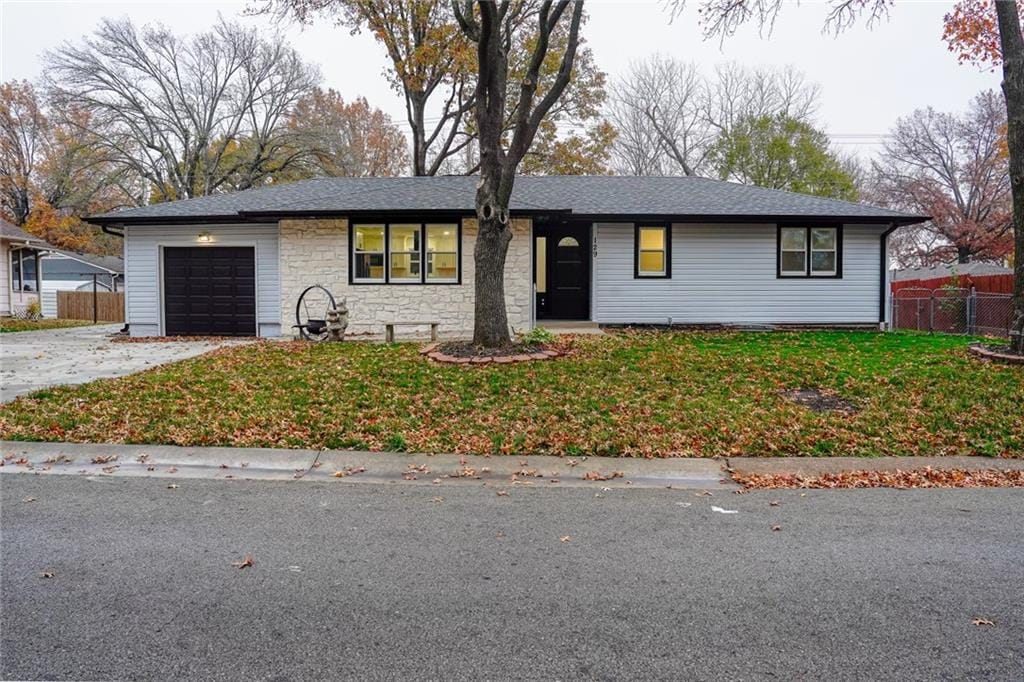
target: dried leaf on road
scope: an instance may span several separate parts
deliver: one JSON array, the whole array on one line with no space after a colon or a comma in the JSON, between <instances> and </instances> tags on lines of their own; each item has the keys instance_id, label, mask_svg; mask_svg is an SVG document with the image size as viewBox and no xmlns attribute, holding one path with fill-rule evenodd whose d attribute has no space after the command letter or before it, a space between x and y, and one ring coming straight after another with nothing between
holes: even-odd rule
<instances>
[{"instance_id":1,"label":"dried leaf on road","mask_svg":"<svg viewBox=\"0 0 1024 682\"><path fill-rule=\"evenodd\" d=\"M431 498L431 501L435 503L442 503L444 500L444 498L440 496L436 496Z\"/></svg>"},{"instance_id":2,"label":"dried leaf on road","mask_svg":"<svg viewBox=\"0 0 1024 682\"><path fill-rule=\"evenodd\" d=\"M51 571L41 572L40 577L46 579L54 578L56 573Z\"/></svg>"},{"instance_id":3,"label":"dried leaf on road","mask_svg":"<svg viewBox=\"0 0 1024 682\"><path fill-rule=\"evenodd\" d=\"M178 489L180 485L176 484L171 484L166 487L169 489Z\"/></svg>"},{"instance_id":4,"label":"dried leaf on road","mask_svg":"<svg viewBox=\"0 0 1024 682\"><path fill-rule=\"evenodd\" d=\"M344 468L333 473L332 476L337 478L341 478L362 473L363 473L367 470L363 467L356 467L348 466Z\"/></svg>"},{"instance_id":5,"label":"dried leaf on road","mask_svg":"<svg viewBox=\"0 0 1024 682\"><path fill-rule=\"evenodd\" d=\"M233 562L231 565L239 569L243 569L254 565L254 561L251 554L246 554L243 559L239 562Z\"/></svg>"},{"instance_id":6,"label":"dried leaf on road","mask_svg":"<svg viewBox=\"0 0 1024 682\"><path fill-rule=\"evenodd\" d=\"M607 481L616 478L620 478L624 476L624 472L620 471L613 471L607 474L597 471L590 471L583 475L583 480L596 481Z\"/></svg>"},{"instance_id":7,"label":"dried leaf on road","mask_svg":"<svg viewBox=\"0 0 1024 682\"><path fill-rule=\"evenodd\" d=\"M116 461L119 457L115 454L111 455L100 455L93 458L92 461L93 464L106 464L113 461Z\"/></svg>"},{"instance_id":8,"label":"dried leaf on road","mask_svg":"<svg viewBox=\"0 0 1024 682\"><path fill-rule=\"evenodd\" d=\"M775 500L769 502L769 506L776 507L778 507L780 503L779 501Z\"/></svg>"},{"instance_id":9,"label":"dried leaf on road","mask_svg":"<svg viewBox=\"0 0 1024 682\"><path fill-rule=\"evenodd\" d=\"M782 529L780 525L774 525L771 530L774 531L781 531L781 529Z\"/></svg>"},{"instance_id":10,"label":"dried leaf on road","mask_svg":"<svg viewBox=\"0 0 1024 682\"><path fill-rule=\"evenodd\" d=\"M503 490L499 490L497 491L496 492L497 496L509 496L509 495L508 491Z\"/></svg>"},{"instance_id":11,"label":"dried leaf on road","mask_svg":"<svg viewBox=\"0 0 1024 682\"><path fill-rule=\"evenodd\" d=\"M993 626L996 624L992 620L984 618L976 618L972 620L972 624L976 626Z\"/></svg>"},{"instance_id":12,"label":"dried leaf on road","mask_svg":"<svg viewBox=\"0 0 1024 682\"><path fill-rule=\"evenodd\" d=\"M567 535L560 537L560 541L564 543L566 543L570 542L571 538L571 536Z\"/></svg>"},{"instance_id":13,"label":"dried leaf on road","mask_svg":"<svg viewBox=\"0 0 1024 682\"><path fill-rule=\"evenodd\" d=\"M36 501L36 498L34 497L27 497L23 499L24 500L22 501L27 503Z\"/></svg>"}]
</instances>

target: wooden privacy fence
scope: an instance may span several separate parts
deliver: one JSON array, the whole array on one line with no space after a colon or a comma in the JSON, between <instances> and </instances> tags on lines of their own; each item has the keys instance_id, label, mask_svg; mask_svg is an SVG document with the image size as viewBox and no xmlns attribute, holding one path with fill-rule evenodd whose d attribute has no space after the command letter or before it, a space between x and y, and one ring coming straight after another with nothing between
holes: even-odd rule
<instances>
[{"instance_id":1,"label":"wooden privacy fence","mask_svg":"<svg viewBox=\"0 0 1024 682\"><path fill-rule=\"evenodd\" d=\"M117 292L101 291L95 292L91 291L57 291L57 318L114 322L125 322L125 309L124 292Z\"/></svg>"}]
</instances>

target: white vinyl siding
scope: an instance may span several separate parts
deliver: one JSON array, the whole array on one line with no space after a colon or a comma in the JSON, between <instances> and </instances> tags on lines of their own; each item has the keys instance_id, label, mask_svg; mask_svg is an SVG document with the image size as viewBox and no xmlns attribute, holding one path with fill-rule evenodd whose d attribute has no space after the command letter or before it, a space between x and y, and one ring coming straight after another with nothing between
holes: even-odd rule
<instances>
[{"instance_id":1,"label":"white vinyl siding","mask_svg":"<svg viewBox=\"0 0 1024 682\"><path fill-rule=\"evenodd\" d=\"M593 320L609 324L639 323L666 324L670 317L674 324L755 324L761 323L828 324L877 324L879 319L880 237L885 227L846 225L842 231L842 278L777 278L777 229L775 225L679 224L672 225L671 279L634 279L634 226L627 223L596 223L594 227L596 256L594 266Z\"/></svg>"},{"instance_id":2,"label":"white vinyl siding","mask_svg":"<svg viewBox=\"0 0 1024 682\"><path fill-rule=\"evenodd\" d=\"M132 336L161 335L161 276L161 247L168 246L255 246L256 262L257 317L260 336L281 336L281 306L278 250L279 246L278 226L275 222L266 224L166 226L126 226L124 244L125 264L126 316ZM208 244L198 242L198 235L203 232L209 233L211 238Z\"/></svg>"}]
</instances>

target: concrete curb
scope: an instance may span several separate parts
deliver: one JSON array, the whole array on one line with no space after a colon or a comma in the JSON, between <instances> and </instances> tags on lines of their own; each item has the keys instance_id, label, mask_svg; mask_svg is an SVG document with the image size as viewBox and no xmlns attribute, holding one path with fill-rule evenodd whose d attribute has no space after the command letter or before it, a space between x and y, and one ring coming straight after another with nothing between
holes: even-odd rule
<instances>
[{"instance_id":1,"label":"concrete curb","mask_svg":"<svg viewBox=\"0 0 1024 682\"><path fill-rule=\"evenodd\" d=\"M249 448L21 442L0 441L1 473L70 474L93 476L139 476L185 478L367 482L393 482L418 485L458 484L509 485L537 487L578 486L617 488L665 488L727 490L739 488L728 475L771 474L816 475L858 470L885 471L924 469L1024 469L1024 459L1003 459L976 457L818 457L735 458L723 459L679 458L649 459L599 457L497 456L297 449Z\"/></svg>"},{"instance_id":2,"label":"concrete curb","mask_svg":"<svg viewBox=\"0 0 1024 682\"><path fill-rule=\"evenodd\" d=\"M97 476L147 476L189 478L395 482L424 485L457 484L510 485L538 487L575 486L629 488L737 489L723 469L723 459L667 459L647 460L609 457L493 456L352 451L244 448L20 442L0 441L0 454L4 459L3 473L70 474Z\"/></svg>"}]
</instances>

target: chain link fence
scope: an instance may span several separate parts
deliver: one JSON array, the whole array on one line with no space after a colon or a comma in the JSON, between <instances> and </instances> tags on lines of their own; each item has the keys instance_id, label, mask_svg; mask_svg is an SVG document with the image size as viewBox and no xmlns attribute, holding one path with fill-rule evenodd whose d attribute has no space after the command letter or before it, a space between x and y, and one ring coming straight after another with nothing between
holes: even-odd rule
<instances>
[{"instance_id":1,"label":"chain link fence","mask_svg":"<svg viewBox=\"0 0 1024 682\"><path fill-rule=\"evenodd\" d=\"M1008 337L1012 314L1012 294L978 292L972 289L945 287L940 289L908 288L901 289L894 294L891 300L891 325L893 329L913 330L954 334L996 336Z\"/></svg>"}]
</instances>

